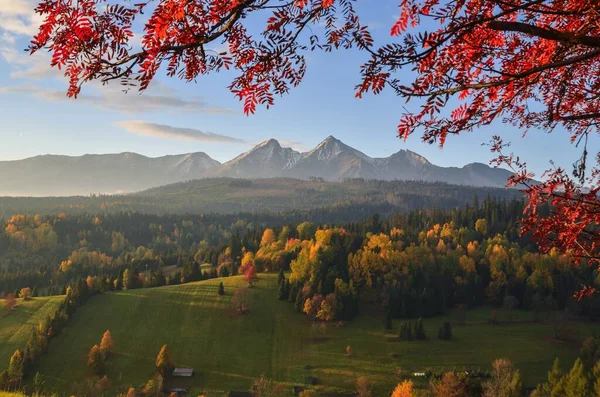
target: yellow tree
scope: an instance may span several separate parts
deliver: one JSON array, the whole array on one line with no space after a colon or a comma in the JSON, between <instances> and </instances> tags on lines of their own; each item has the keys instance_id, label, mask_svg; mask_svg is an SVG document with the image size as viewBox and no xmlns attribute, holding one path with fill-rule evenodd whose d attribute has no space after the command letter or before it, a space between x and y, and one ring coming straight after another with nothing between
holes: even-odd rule
<instances>
[{"instance_id":1,"label":"yellow tree","mask_svg":"<svg viewBox=\"0 0 600 397\"><path fill-rule=\"evenodd\" d=\"M269 228L264 231L261 241L261 246L265 247L276 241L275 232L271 229Z\"/></svg>"},{"instance_id":2,"label":"yellow tree","mask_svg":"<svg viewBox=\"0 0 600 397\"><path fill-rule=\"evenodd\" d=\"M104 358L105 358L112 354L115 350L115 344L111 334L110 330L107 330L103 335L100 346L101 353L102 353Z\"/></svg>"},{"instance_id":3,"label":"yellow tree","mask_svg":"<svg viewBox=\"0 0 600 397\"><path fill-rule=\"evenodd\" d=\"M31 288L27 287L26 288L22 288L19 293L19 296L25 300L27 300L31 298L32 294L32 292Z\"/></svg>"},{"instance_id":4,"label":"yellow tree","mask_svg":"<svg viewBox=\"0 0 600 397\"><path fill-rule=\"evenodd\" d=\"M158 354L156 361L156 367L158 372L163 376L170 373L173 370L174 366L171 360L171 357L168 349L168 345L164 344L161 348Z\"/></svg>"}]
</instances>

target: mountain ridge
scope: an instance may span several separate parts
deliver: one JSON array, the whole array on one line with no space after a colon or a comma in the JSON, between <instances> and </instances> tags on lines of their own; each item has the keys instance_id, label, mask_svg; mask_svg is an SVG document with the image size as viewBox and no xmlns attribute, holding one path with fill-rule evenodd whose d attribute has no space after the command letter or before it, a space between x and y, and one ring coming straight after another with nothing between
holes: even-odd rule
<instances>
[{"instance_id":1,"label":"mountain ridge","mask_svg":"<svg viewBox=\"0 0 600 397\"><path fill-rule=\"evenodd\" d=\"M412 151L403 149L385 158L371 157L330 135L309 151L301 152L282 146L278 140L271 138L260 143L223 164L202 151L156 157L149 157L133 152L72 156L49 154L35 156L20 160L0 161L0 196L64 196L94 194L115 194L136 192L151 188L190 180L214 177L225 177L249 179L262 178L292 178L304 180L319 178L329 181L337 181L349 178L358 178L380 180L412 180L484 187L504 187L511 172L503 169L490 167L482 163L471 163L461 167L443 167L432 164L428 159Z\"/></svg>"}]
</instances>

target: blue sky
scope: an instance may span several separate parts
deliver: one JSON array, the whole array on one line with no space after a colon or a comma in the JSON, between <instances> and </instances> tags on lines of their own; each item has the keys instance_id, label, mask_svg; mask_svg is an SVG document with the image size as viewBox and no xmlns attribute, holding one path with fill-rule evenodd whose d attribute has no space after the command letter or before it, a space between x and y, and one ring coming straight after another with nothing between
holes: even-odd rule
<instances>
[{"instance_id":1,"label":"blue sky","mask_svg":"<svg viewBox=\"0 0 600 397\"><path fill-rule=\"evenodd\" d=\"M401 149L409 149L425 156L433 163L444 166L461 166L475 161L486 163L493 157L487 148L480 146L494 134L501 134L537 174L548 167L551 158L560 166L569 167L578 157L581 151L571 145L566 133L558 131L550 135L534 130L522 139L522 132L511 126L499 124L449 139L443 149L422 143L419 136L413 136L406 142L397 138L395 131L405 103L390 92L355 100L353 87L359 82L359 67L366 58L358 52L308 53L308 71L302 84L289 95L277 99L275 106L269 110L260 108L255 116L243 116L242 106L226 88L233 75L225 73L203 77L196 83L186 83L160 75L148 91L140 95L136 92L122 93L116 84L106 87L91 85L85 87L79 100L66 100L66 82L58 71L50 69L48 55L41 53L30 57L23 51L38 22L32 11L34 0L0 0L0 160L14 160L47 153L73 155L130 151L154 157L169 154L203 151L219 161L226 161L261 141L274 137L284 145L303 151L312 148L327 136L332 135L373 157L385 157ZM397 11L398 0L363 1L361 12L363 21L370 25L376 38L390 40L388 34ZM191 129L210 134L191 140L186 134ZM410 102L408 108L417 105Z\"/></svg>"}]
</instances>

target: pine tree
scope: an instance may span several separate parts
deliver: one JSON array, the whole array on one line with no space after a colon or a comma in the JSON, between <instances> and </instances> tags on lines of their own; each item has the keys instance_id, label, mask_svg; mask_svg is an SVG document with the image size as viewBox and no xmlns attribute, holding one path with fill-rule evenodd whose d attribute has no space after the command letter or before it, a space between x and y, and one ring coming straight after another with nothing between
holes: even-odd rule
<instances>
[{"instance_id":1,"label":"pine tree","mask_svg":"<svg viewBox=\"0 0 600 397\"><path fill-rule=\"evenodd\" d=\"M295 308L297 312L301 313L303 309L304 305L304 298L301 288L297 293L296 295Z\"/></svg>"},{"instance_id":2,"label":"pine tree","mask_svg":"<svg viewBox=\"0 0 600 397\"><path fill-rule=\"evenodd\" d=\"M588 396L590 392L589 387L589 380L586 374L584 366L581 360L577 359L574 365L571 370L566 376L566 397L575 397Z\"/></svg>"},{"instance_id":3,"label":"pine tree","mask_svg":"<svg viewBox=\"0 0 600 397\"><path fill-rule=\"evenodd\" d=\"M225 294L224 286L223 282L220 282L218 289L218 295L222 295L221 296Z\"/></svg>"},{"instance_id":4,"label":"pine tree","mask_svg":"<svg viewBox=\"0 0 600 397\"><path fill-rule=\"evenodd\" d=\"M551 397L554 389L559 383L563 375L562 371L560 367L560 363L558 357L554 361L552 368L548 373L547 377L548 381L542 384L539 384L531 395L531 397Z\"/></svg>"},{"instance_id":5,"label":"pine tree","mask_svg":"<svg viewBox=\"0 0 600 397\"><path fill-rule=\"evenodd\" d=\"M444 321L443 326L439 328L438 334L438 338L444 340L451 340L452 338L452 332L451 325L449 321Z\"/></svg>"},{"instance_id":6,"label":"pine tree","mask_svg":"<svg viewBox=\"0 0 600 397\"><path fill-rule=\"evenodd\" d=\"M412 327L412 323L408 321L404 322L401 322L400 327L399 334L400 340L409 341L413 339Z\"/></svg>"},{"instance_id":7,"label":"pine tree","mask_svg":"<svg viewBox=\"0 0 600 397\"><path fill-rule=\"evenodd\" d=\"M158 372L163 376L170 374L174 367L171 360L170 354L168 349L168 345L163 345L158 354L156 361L156 367Z\"/></svg>"},{"instance_id":8,"label":"pine tree","mask_svg":"<svg viewBox=\"0 0 600 397\"><path fill-rule=\"evenodd\" d=\"M278 299L281 300L285 300L288 298L286 294L286 286L287 280L283 279L285 280L281 282L279 282L278 293Z\"/></svg>"},{"instance_id":9,"label":"pine tree","mask_svg":"<svg viewBox=\"0 0 600 397\"><path fill-rule=\"evenodd\" d=\"M594 390L596 394L596 396L600 396L600 361L598 361L594 367L592 373L594 381Z\"/></svg>"},{"instance_id":10,"label":"pine tree","mask_svg":"<svg viewBox=\"0 0 600 397\"><path fill-rule=\"evenodd\" d=\"M280 269L278 276L278 286L281 287L285 280L285 277L283 269L284 268Z\"/></svg>"},{"instance_id":11,"label":"pine tree","mask_svg":"<svg viewBox=\"0 0 600 397\"><path fill-rule=\"evenodd\" d=\"M105 359L113 353L114 353L115 349L115 344L110 331L108 329L103 335L102 340L101 338L100 350L102 354L104 359Z\"/></svg>"},{"instance_id":12,"label":"pine tree","mask_svg":"<svg viewBox=\"0 0 600 397\"><path fill-rule=\"evenodd\" d=\"M386 310L385 318L384 321L384 325L386 330L391 330L393 327L391 311L389 307Z\"/></svg>"},{"instance_id":13,"label":"pine tree","mask_svg":"<svg viewBox=\"0 0 600 397\"><path fill-rule=\"evenodd\" d=\"M32 297L38 297L39 295L37 287L37 285L34 285L34 287L32 291Z\"/></svg>"},{"instance_id":14,"label":"pine tree","mask_svg":"<svg viewBox=\"0 0 600 397\"><path fill-rule=\"evenodd\" d=\"M415 338L419 340L424 340L426 339L426 335L424 327L422 318L418 318L418 319L415 325L415 330L414 335L415 333Z\"/></svg>"}]
</instances>

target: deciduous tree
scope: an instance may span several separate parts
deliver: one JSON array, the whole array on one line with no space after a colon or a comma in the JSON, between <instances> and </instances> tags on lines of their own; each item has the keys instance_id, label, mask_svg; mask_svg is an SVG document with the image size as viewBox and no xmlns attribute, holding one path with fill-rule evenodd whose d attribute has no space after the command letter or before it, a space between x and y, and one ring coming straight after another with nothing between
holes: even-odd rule
<instances>
[{"instance_id":1,"label":"deciduous tree","mask_svg":"<svg viewBox=\"0 0 600 397\"><path fill-rule=\"evenodd\" d=\"M171 358L168 347L165 343L161 348L157 356L156 363L156 368L159 374L164 377L166 375L170 374L174 367L173 362L172 364Z\"/></svg>"},{"instance_id":2,"label":"deciduous tree","mask_svg":"<svg viewBox=\"0 0 600 397\"><path fill-rule=\"evenodd\" d=\"M25 300L27 300L31 299L32 295L32 291L31 288L27 287L26 288L22 288L19 293L19 296Z\"/></svg>"},{"instance_id":3,"label":"deciduous tree","mask_svg":"<svg viewBox=\"0 0 600 397\"><path fill-rule=\"evenodd\" d=\"M401 383L399 383L393 391L391 395L391 397L414 397L413 382L409 380L406 380Z\"/></svg>"},{"instance_id":4,"label":"deciduous tree","mask_svg":"<svg viewBox=\"0 0 600 397\"><path fill-rule=\"evenodd\" d=\"M89 350L87 361L87 365L93 370L95 374L99 375L103 373L105 369L104 358L100 349L99 345L95 345Z\"/></svg>"},{"instance_id":5,"label":"deciduous tree","mask_svg":"<svg viewBox=\"0 0 600 397\"><path fill-rule=\"evenodd\" d=\"M456 373L452 372L448 372L443 375L441 379L437 381L433 381L431 384L431 391L435 397L462 397L468 395L468 385L466 379L457 375Z\"/></svg>"},{"instance_id":6,"label":"deciduous tree","mask_svg":"<svg viewBox=\"0 0 600 397\"><path fill-rule=\"evenodd\" d=\"M12 293L10 293L6 295L5 300L6 309L9 313L13 311L16 306L17 302L14 294Z\"/></svg>"},{"instance_id":7,"label":"deciduous tree","mask_svg":"<svg viewBox=\"0 0 600 397\"><path fill-rule=\"evenodd\" d=\"M483 397L521 397L522 387L519 371L515 369L512 363L506 359L497 359L492 364L492 375L490 380L483 383Z\"/></svg>"},{"instance_id":8,"label":"deciduous tree","mask_svg":"<svg viewBox=\"0 0 600 397\"><path fill-rule=\"evenodd\" d=\"M255 266L251 264L246 270L244 274L245 279L249 286L249 287L253 287L253 286L257 281L258 279Z\"/></svg>"},{"instance_id":9,"label":"deciduous tree","mask_svg":"<svg viewBox=\"0 0 600 397\"><path fill-rule=\"evenodd\" d=\"M357 378L355 382L356 394L357 397L372 397L371 383L369 379L365 376L361 376Z\"/></svg>"},{"instance_id":10,"label":"deciduous tree","mask_svg":"<svg viewBox=\"0 0 600 397\"><path fill-rule=\"evenodd\" d=\"M115 352L115 344L111 334L110 330L107 330L103 335L102 340L101 338L100 350L104 358L106 358Z\"/></svg>"}]
</instances>

